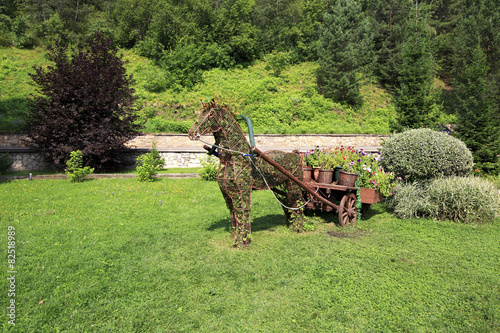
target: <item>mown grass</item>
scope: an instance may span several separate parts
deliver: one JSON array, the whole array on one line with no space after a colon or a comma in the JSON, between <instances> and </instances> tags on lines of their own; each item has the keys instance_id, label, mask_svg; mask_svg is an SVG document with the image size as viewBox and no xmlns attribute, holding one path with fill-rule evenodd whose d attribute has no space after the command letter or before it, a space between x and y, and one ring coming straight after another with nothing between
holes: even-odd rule
<instances>
[{"instance_id":1,"label":"mown grass","mask_svg":"<svg viewBox=\"0 0 500 333\"><path fill-rule=\"evenodd\" d=\"M11 177L22 176L27 177L30 173L34 176L41 175L61 175L66 174L62 171L40 170L33 171L29 170L22 170L20 171L7 171L1 174L0 173L0 177ZM180 173L178 174L191 173L199 173L201 168L166 168L168 169L163 169L158 172L160 174L173 174ZM137 174L135 167L131 169L126 169L119 171L112 172L118 174Z\"/></svg>"},{"instance_id":2,"label":"mown grass","mask_svg":"<svg viewBox=\"0 0 500 333\"><path fill-rule=\"evenodd\" d=\"M427 220L395 220L380 203L354 227L339 228L332 213L311 219L324 221L312 232L297 234L287 229L282 211L269 192L253 192L253 238L251 247L239 250L231 248L228 211L216 184L195 179L163 179L150 183L141 183L134 179L108 179L72 184L67 181L21 180L0 183L0 229L6 238L8 226L15 226L16 233L16 327L10 327L4 315L0 324L4 331L15 332L235 332L365 332L414 331L485 332L500 331L500 242L500 224L467 225ZM3 279L0 288L7 292L9 280ZM8 261L4 258L1 269L6 275ZM8 298L2 297L0 304L5 310ZM7 245L1 250L6 258Z\"/></svg>"}]
</instances>

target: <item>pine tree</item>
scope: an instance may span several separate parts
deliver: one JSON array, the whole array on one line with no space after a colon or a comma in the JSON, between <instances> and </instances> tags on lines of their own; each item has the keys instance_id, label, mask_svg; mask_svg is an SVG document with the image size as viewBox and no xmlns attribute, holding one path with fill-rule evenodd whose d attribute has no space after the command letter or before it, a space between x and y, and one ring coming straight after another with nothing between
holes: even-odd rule
<instances>
[{"instance_id":1,"label":"pine tree","mask_svg":"<svg viewBox=\"0 0 500 333\"><path fill-rule=\"evenodd\" d=\"M374 71L380 82L386 89L391 90L397 81L398 74L396 69L401 57L400 55L406 38L408 20L408 16L412 8L412 2L404 0L391 0L385 1L373 0L368 2L368 10L372 19L371 23L374 34L374 51L376 55L376 66Z\"/></svg>"},{"instance_id":2,"label":"pine tree","mask_svg":"<svg viewBox=\"0 0 500 333\"><path fill-rule=\"evenodd\" d=\"M364 19L359 2L352 0L339 0L331 9L331 13L326 13L320 31L320 39L318 53L319 68L317 74L317 80L319 91L326 97L336 101L358 107L362 102L360 94L360 80L358 75L362 68L371 58L370 54L372 38L368 28L368 22Z\"/></svg>"},{"instance_id":3,"label":"pine tree","mask_svg":"<svg viewBox=\"0 0 500 333\"><path fill-rule=\"evenodd\" d=\"M398 80L394 88L394 102L397 114L396 123L390 124L393 130L399 131L405 128L418 128L432 126L435 120L435 115L433 111L434 105L434 101L431 92L431 88L435 73L435 65L430 45L430 39L426 31L426 25L425 21L420 21L408 26L410 30L408 41L403 46L401 54L401 61L398 67Z\"/></svg>"},{"instance_id":4,"label":"pine tree","mask_svg":"<svg viewBox=\"0 0 500 333\"><path fill-rule=\"evenodd\" d=\"M498 157L500 153L500 88L499 84L500 62L500 49L498 45L500 41L500 9L490 0L476 0L472 5L467 7L461 15L454 33L454 52L453 90L459 115L456 132L458 137L467 144L472 151L477 168L489 173L496 174L500 172Z\"/></svg>"}]
</instances>

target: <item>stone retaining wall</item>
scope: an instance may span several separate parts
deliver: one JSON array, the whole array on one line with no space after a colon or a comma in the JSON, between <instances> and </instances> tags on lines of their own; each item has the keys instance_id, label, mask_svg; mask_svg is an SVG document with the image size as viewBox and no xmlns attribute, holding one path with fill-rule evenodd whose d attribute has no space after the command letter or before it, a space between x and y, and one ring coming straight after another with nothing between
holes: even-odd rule
<instances>
[{"instance_id":1,"label":"stone retaining wall","mask_svg":"<svg viewBox=\"0 0 500 333\"><path fill-rule=\"evenodd\" d=\"M257 147L272 148L286 148L304 150L310 149L316 146L325 147L333 147L342 145L346 146L363 147L380 147L382 141L389 136L385 135L329 134L281 135L277 134L260 134L255 136L255 143ZM186 134L149 134L139 136L128 142L128 147L139 148L151 148L154 141L158 148L169 148L173 147L198 148L203 145L197 141L191 141ZM203 138L205 141L212 142L213 138L210 134Z\"/></svg>"},{"instance_id":2,"label":"stone retaining wall","mask_svg":"<svg viewBox=\"0 0 500 333\"><path fill-rule=\"evenodd\" d=\"M7 149L1 149L0 154L8 152L11 159L14 160L10 170L15 171L23 171L27 170L38 171L54 169L54 166L50 163L45 162L40 154L28 149L24 150L18 149L11 151ZM170 151L166 152L160 150L160 156L165 159L165 163L164 168L188 168L201 167L199 158L206 155L206 153L201 151L197 152L189 151L182 151L174 152ZM135 149L126 153L125 159L133 164L130 168L134 168L137 157L149 151L144 149Z\"/></svg>"},{"instance_id":3,"label":"stone retaining wall","mask_svg":"<svg viewBox=\"0 0 500 333\"><path fill-rule=\"evenodd\" d=\"M340 146L338 145L361 147L380 147L382 140L388 137L387 135L341 134L315 134L293 135L265 134L255 135L256 147L275 148L287 148L303 150L310 149L316 146L325 147ZM196 149L202 146L201 142L189 140L187 134L145 134L137 137L127 143L127 146L133 148L143 148L150 149L155 141L157 148L171 148L178 147ZM25 134L12 134L0 133L0 148L27 148ZM210 134L203 138L209 142L213 142L213 138Z\"/></svg>"},{"instance_id":4,"label":"stone retaining wall","mask_svg":"<svg viewBox=\"0 0 500 333\"><path fill-rule=\"evenodd\" d=\"M161 156L165 161L164 168L168 169L171 168L188 168L201 167L201 164L199 158L206 155L206 150L178 150L174 151L170 150L166 150L159 148L158 150ZM126 160L131 163L133 168L135 168L135 164L137 157L141 155L150 151L150 149L133 149L126 153Z\"/></svg>"},{"instance_id":5,"label":"stone retaining wall","mask_svg":"<svg viewBox=\"0 0 500 333\"><path fill-rule=\"evenodd\" d=\"M134 163L138 156L149 151L154 142L161 156L166 160L165 168L177 168L200 167L199 157L206 155L202 147L204 143L197 141L191 141L186 134L150 134L139 136L128 142L127 146L133 149L127 153L127 160ZM296 149L303 151L317 146L324 147L333 147L341 145L362 148L373 151L377 150L381 145L381 141L388 137L380 135L343 135L335 134L318 135L314 134L306 135L282 135L264 134L255 136L256 146L263 150L272 149L281 149L289 151ZM26 136L22 134L0 134L0 153L9 152L10 157L15 161L11 170L47 170L52 167L50 163L45 162L35 150L26 147ZM208 142L213 142L213 136L203 137Z\"/></svg>"},{"instance_id":6,"label":"stone retaining wall","mask_svg":"<svg viewBox=\"0 0 500 333\"><path fill-rule=\"evenodd\" d=\"M9 152L10 157L13 161L13 165L11 166L11 170L17 171L28 170L48 170L52 169L51 163L47 163L38 152L28 151L25 152L21 151L16 152Z\"/></svg>"},{"instance_id":7,"label":"stone retaining wall","mask_svg":"<svg viewBox=\"0 0 500 333\"><path fill-rule=\"evenodd\" d=\"M26 138L26 135L22 134L21 134L0 133L0 148L26 148L27 146L25 142Z\"/></svg>"}]
</instances>

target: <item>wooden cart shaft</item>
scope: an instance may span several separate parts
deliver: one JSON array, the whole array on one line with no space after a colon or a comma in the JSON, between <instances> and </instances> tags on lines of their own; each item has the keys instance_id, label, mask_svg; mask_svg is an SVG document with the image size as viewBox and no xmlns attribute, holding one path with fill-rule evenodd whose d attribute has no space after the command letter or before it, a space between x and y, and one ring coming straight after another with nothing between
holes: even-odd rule
<instances>
[{"instance_id":1,"label":"wooden cart shaft","mask_svg":"<svg viewBox=\"0 0 500 333\"><path fill-rule=\"evenodd\" d=\"M308 184L300 180L273 160L267 156L261 151L255 147L250 148L260 157L273 166L282 173L302 188L316 199L329 206L337 211L338 210L338 206L323 197L314 191L314 189Z\"/></svg>"}]
</instances>

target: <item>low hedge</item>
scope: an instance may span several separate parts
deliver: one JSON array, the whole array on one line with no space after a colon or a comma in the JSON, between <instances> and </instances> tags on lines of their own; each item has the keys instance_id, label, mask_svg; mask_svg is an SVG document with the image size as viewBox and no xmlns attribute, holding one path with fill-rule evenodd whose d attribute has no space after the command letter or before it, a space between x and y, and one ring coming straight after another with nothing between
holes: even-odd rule
<instances>
[{"instance_id":1,"label":"low hedge","mask_svg":"<svg viewBox=\"0 0 500 333\"><path fill-rule=\"evenodd\" d=\"M400 184L396 187L395 194L389 201L389 207L393 209L395 215L400 218L412 218L427 217L442 220L449 220L457 222L470 223L482 223L494 220L499 215L500 200L500 191L495 187L493 183L481 178L472 176L464 177L454 177L438 178L426 183Z\"/></svg>"}]
</instances>

